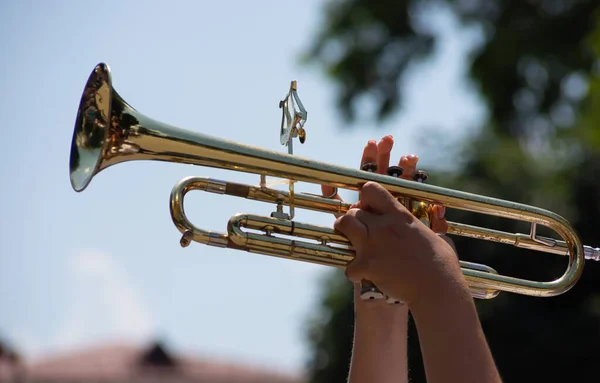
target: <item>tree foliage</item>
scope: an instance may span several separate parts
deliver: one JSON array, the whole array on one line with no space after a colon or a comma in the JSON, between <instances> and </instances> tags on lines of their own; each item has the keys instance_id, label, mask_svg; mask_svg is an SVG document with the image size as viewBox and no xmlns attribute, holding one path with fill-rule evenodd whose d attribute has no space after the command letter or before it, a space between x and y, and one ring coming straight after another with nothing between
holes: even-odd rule
<instances>
[{"instance_id":1,"label":"tree foliage","mask_svg":"<svg viewBox=\"0 0 600 383\"><path fill-rule=\"evenodd\" d=\"M483 35L483 43L471 52L468 73L489 111L489 119L462 149L463 166L454 174L430 172L437 185L534 205L556 212L570 221L586 245L600 246L600 47L599 2L591 0L535 0L525 1L443 0L433 1L340 0L327 3L324 9L324 21L315 42L308 50L306 59L323 67L339 90L337 96L340 112L351 122L354 118L355 102L366 95L378 104L377 119L384 120L402 107L402 79L410 65L417 65L431 55L438 38L427 26L427 15L436 7L445 6L466 26L477 26ZM600 353L600 265L587 260L583 278L569 293L553 298L536 298L504 293L492 301L476 301L480 318L493 353L505 382L539 381L548 382L597 382L600 370L593 358ZM346 382L352 341L353 309L351 287L338 271L326 278L317 318L312 319L309 339L312 355L308 362L311 382ZM488 264L503 274L539 280L552 280L564 272L567 258L518 249L508 246L454 237L461 259ZM529 228L517 222L456 211L449 211L449 220L527 234ZM416 330L411 322L409 334L409 362L412 382L425 382Z\"/></svg>"}]
</instances>

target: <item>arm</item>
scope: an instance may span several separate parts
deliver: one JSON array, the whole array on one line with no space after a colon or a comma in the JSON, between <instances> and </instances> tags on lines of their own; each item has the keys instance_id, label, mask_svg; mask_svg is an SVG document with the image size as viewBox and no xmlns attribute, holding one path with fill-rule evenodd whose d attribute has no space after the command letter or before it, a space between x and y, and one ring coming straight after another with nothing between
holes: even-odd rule
<instances>
[{"instance_id":1,"label":"arm","mask_svg":"<svg viewBox=\"0 0 600 383\"><path fill-rule=\"evenodd\" d=\"M438 382L459 381L465 383L502 382L497 370L480 323L473 300L463 280L462 275L457 275L455 270L445 289L441 289L432 294L432 298L419 300L410 306L417 329L427 378L430 383Z\"/></svg>"},{"instance_id":2,"label":"arm","mask_svg":"<svg viewBox=\"0 0 600 383\"><path fill-rule=\"evenodd\" d=\"M348 383L360 383L364 382L383 383L402 383L408 381L407 366L407 341L408 307L404 305L387 304L384 300L365 301L360 298L360 283L355 283L354 288L355 318L354 337ZM360 164L377 163L376 173L385 174L390 164L390 155L394 142L392 136L385 136L377 143L371 139L364 148ZM405 171L402 178L410 179L418 160L417 156L403 156L398 163ZM322 189L323 195L329 196L334 190L325 185ZM340 199L339 194L332 198Z\"/></svg>"},{"instance_id":3,"label":"arm","mask_svg":"<svg viewBox=\"0 0 600 383\"><path fill-rule=\"evenodd\" d=\"M383 383L403 383L408 381L407 366L407 337L408 307L404 305L391 305L382 300L370 301L364 301L359 297L360 286L356 283L354 289L355 311L354 341L348 383L360 383L364 382Z\"/></svg>"},{"instance_id":4,"label":"arm","mask_svg":"<svg viewBox=\"0 0 600 383\"><path fill-rule=\"evenodd\" d=\"M501 381L479 322L474 303L456 257L455 251L451 245L419 221L379 184L368 182L361 188L361 198L356 207L336 220L335 228L348 237L356 251L356 258L346 267L346 276L353 281L370 280L385 293L407 303L415 319L423 356L425 370L429 383L461 381L459 382L496 383Z\"/></svg>"},{"instance_id":5,"label":"arm","mask_svg":"<svg viewBox=\"0 0 600 383\"><path fill-rule=\"evenodd\" d=\"M348 383L370 382L383 383L392 382L397 383L408 382L407 340L408 320L408 305L390 305L381 300L371 301L363 301L360 297L360 284L354 284L355 320L353 351ZM390 153L394 143L391 136L386 136L376 146L374 141L370 141L364 149L361 164L377 162L377 172L385 175L389 165ZM447 232L447 224L444 214L445 210L440 206L434 206L430 224L434 232L443 233ZM411 180L419 159L416 155L404 155L397 164L404 170L400 178Z\"/></svg>"},{"instance_id":6,"label":"arm","mask_svg":"<svg viewBox=\"0 0 600 383\"><path fill-rule=\"evenodd\" d=\"M383 383L391 382L400 383L408 381L407 345L408 305L390 305L382 300L364 301L360 298L360 284L356 283L354 287L355 317L354 340L348 383L368 382ZM364 164L377 163L376 173L387 174L387 170L390 164L390 155L394 142L392 136L385 136L379 142L369 141L363 151L361 162L361 169ZM417 155L406 155L401 157L397 164L402 168L403 172L400 177L408 180L412 179L418 160ZM438 206L432 219L432 229L436 232L446 232L447 226L442 208ZM331 195L333 189L326 186L322 188L323 195ZM338 195L332 198L341 199Z\"/></svg>"}]
</instances>

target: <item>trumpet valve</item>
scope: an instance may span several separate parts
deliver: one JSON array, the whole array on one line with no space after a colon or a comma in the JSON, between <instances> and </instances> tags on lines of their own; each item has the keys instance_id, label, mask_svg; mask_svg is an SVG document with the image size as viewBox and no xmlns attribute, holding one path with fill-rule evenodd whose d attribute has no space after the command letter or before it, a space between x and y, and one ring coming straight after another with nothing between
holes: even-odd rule
<instances>
[{"instance_id":1,"label":"trumpet valve","mask_svg":"<svg viewBox=\"0 0 600 383\"><path fill-rule=\"evenodd\" d=\"M392 177L399 178L403 173L403 168L399 166L389 166L387 170L387 174Z\"/></svg>"},{"instance_id":2,"label":"trumpet valve","mask_svg":"<svg viewBox=\"0 0 600 383\"><path fill-rule=\"evenodd\" d=\"M413 180L419 182L425 182L428 178L428 173L422 170L417 170L413 175Z\"/></svg>"},{"instance_id":3,"label":"trumpet valve","mask_svg":"<svg viewBox=\"0 0 600 383\"><path fill-rule=\"evenodd\" d=\"M369 172L376 172L377 170L377 163L373 162L368 162L361 165L361 170Z\"/></svg>"}]
</instances>

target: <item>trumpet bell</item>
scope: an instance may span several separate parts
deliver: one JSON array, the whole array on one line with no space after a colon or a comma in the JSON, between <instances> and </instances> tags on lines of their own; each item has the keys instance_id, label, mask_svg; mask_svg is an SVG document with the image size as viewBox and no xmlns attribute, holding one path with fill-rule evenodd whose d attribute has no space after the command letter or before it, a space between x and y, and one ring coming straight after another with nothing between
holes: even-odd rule
<instances>
[{"instance_id":1,"label":"trumpet bell","mask_svg":"<svg viewBox=\"0 0 600 383\"><path fill-rule=\"evenodd\" d=\"M71 144L70 159L70 180L74 191L81 192L86 188L96 173L100 170L108 137L111 113L112 89L110 71L108 65L102 63L97 65L87 80L79 105Z\"/></svg>"}]
</instances>

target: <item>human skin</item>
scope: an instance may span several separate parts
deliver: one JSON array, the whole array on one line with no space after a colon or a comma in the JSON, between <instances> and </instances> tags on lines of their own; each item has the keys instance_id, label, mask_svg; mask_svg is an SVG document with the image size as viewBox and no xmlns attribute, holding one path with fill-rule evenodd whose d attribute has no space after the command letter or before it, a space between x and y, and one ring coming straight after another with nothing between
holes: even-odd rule
<instances>
[{"instance_id":1,"label":"human skin","mask_svg":"<svg viewBox=\"0 0 600 383\"><path fill-rule=\"evenodd\" d=\"M473 301L459 266L453 245L447 237L438 235L447 231L444 207L434 206L431 211L431 228L424 225L411 214L392 196L378 184L368 182L360 192L360 201L345 215L336 219L335 228L349 238L357 252L357 258L346 268L346 276L354 283L355 315L354 343L348 383L367 382L408 382L407 363L407 331L408 309L412 311L419 336L428 382L456 381L467 382L500 382L499 376L478 319ZM378 142L369 141L363 151L361 162L377 162L377 172L384 174L389 165L393 137L387 136ZM400 299L406 304L400 305L387 304L385 300L363 301L359 295L360 281L366 279L372 281L386 294ZM403 177L410 180L419 160L415 155L401 156L398 163L404 170ZM323 195L330 195L333 189L323 186ZM399 255L397 249L404 249Z\"/></svg>"}]
</instances>

